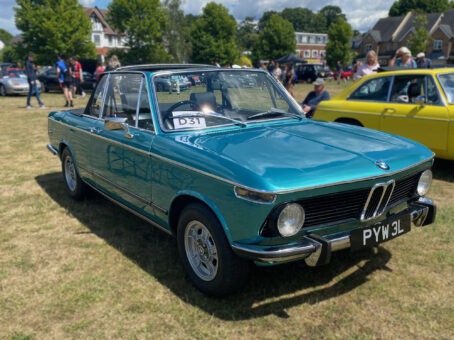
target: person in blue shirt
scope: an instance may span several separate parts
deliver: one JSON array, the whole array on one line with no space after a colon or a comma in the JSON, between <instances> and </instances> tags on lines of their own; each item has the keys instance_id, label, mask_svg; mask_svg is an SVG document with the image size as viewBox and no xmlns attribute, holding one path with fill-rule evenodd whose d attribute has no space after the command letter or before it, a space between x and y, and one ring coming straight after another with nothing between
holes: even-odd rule
<instances>
[{"instance_id":1,"label":"person in blue shirt","mask_svg":"<svg viewBox=\"0 0 454 340\"><path fill-rule=\"evenodd\" d=\"M29 90L27 98L27 109L32 109L35 107L30 104L30 100L34 93L38 102L38 103L42 109L48 108L44 105L40 99L40 95L38 86L37 85L38 80L37 79L37 74L36 76L37 71L35 66L33 63L35 59L35 57L33 53L29 53L28 58L25 64L27 78L29 86Z\"/></svg>"},{"instance_id":2,"label":"person in blue shirt","mask_svg":"<svg viewBox=\"0 0 454 340\"><path fill-rule=\"evenodd\" d=\"M312 91L307 95L302 104L302 108L306 115L306 117L311 118L318 104L322 101L331 99L328 92L324 90L324 86L325 86L323 78L317 78L315 82L313 83L314 87L314 91Z\"/></svg>"},{"instance_id":3,"label":"person in blue shirt","mask_svg":"<svg viewBox=\"0 0 454 340\"><path fill-rule=\"evenodd\" d=\"M65 107L73 107L72 88L72 76L71 71L68 64L64 60L64 55L60 52L57 57L58 59L56 63L57 78L58 78L61 87L62 87L64 95L66 102Z\"/></svg>"}]
</instances>

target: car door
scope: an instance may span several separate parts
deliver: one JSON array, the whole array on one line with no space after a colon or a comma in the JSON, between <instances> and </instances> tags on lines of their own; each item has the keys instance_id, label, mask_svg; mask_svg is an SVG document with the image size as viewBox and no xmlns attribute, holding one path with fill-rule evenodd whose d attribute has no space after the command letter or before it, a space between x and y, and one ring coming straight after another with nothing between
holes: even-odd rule
<instances>
[{"instance_id":1,"label":"car door","mask_svg":"<svg viewBox=\"0 0 454 340\"><path fill-rule=\"evenodd\" d=\"M374 129L379 129L381 116L385 110L385 106L388 96L391 80L391 76L385 76L381 77L377 77L367 80L353 91L347 98L342 107L338 109L337 116L356 120L366 127Z\"/></svg>"},{"instance_id":2,"label":"car door","mask_svg":"<svg viewBox=\"0 0 454 340\"><path fill-rule=\"evenodd\" d=\"M150 216L155 215L151 201L151 159L149 153L155 134L153 121L151 115L147 83L143 75L139 73L119 73L115 72L110 75L107 87L102 114L102 118L98 123L95 132L98 136L92 146L91 160L98 187L110 196L145 215ZM125 122L122 127L113 129L109 128L109 123L122 118Z\"/></svg>"},{"instance_id":3,"label":"car door","mask_svg":"<svg viewBox=\"0 0 454 340\"><path fill-rule=\"evenodd\" d=\"M381 130L399 135L419 142L430 148L433 152L447 152L448 136L449 114L446 104L441 96L431 74L407 74L405 75L399 75L394 77L389 103L382 117Z\"/></svg>"}]
</instances>

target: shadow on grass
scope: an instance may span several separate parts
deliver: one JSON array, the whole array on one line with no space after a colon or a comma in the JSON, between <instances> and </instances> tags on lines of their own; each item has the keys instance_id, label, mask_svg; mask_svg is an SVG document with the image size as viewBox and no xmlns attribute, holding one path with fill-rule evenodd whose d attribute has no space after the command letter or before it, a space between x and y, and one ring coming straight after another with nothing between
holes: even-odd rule
<instances>
[{"instance_id":1,"label":"shadow on grass","mask_svg":"<svg viewBox=\"0 0 454 340\"><path fill-rule=\"evenodd\" d=\"M435 179L451 182L454 182L454 161L447 160L436 158L434 164L432 171Z\"/></svg>"},{"instance_id":2,"label":"shadow on grass","mask_svg":"<svg viewBox=\"0 0 454 340\"><path fill-rule=\"evenodd\" d=\"M66 193L61 173L51 173L34 178L37 182L51 198L76 218L92 232L129 258L143 270L151 275L184 301L200 308L212 315L225 320L247 320L272 314L284 318L288 317L284 309L303 304L313 304L345 294L366 282L370 274L378 270L391 270L385 266L392 256L386 249L380 247L377 252L370 250L353 253L343 251L334 253L330 265L314 268L307 267L303 261L272 267L260 267L252 266L248 284L238 293L224 299L212 299L197 291L185 277L182 267L179 263L176 242L173 238L119 207L95 192L90 192L86 201L74 202ZM75 232L74 237L78 237L87 232ZM348 274L340 275L348 270Z\"/></svg>"}]
</instances>

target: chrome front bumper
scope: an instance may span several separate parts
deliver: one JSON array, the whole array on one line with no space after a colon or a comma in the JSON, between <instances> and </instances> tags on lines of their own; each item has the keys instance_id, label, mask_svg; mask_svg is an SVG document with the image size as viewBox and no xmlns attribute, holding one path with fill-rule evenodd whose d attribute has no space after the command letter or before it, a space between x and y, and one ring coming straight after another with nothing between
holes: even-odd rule
<instances>
[{"instance_id":1,"label":"chrome front bumper","mask_svg":"<svg viewBox=\"0 0 454 340\"><path fill-rule=\"evenodd\" d=\"M329 236L321 236L313 234L305 236L299 244L289 246L257 247L235 243L232 244L233 251L239 256L254 260L255 261L267 263L277 263L290 261L304 259L309 266L316 266L329 263L331 258L331 253L340 250L350 248L350 232ZM412 203L401 214L409 213L414 226L419 227L425 226L434 222L436 214L436 207L431 200L424 198L420 198L419 200Z\"/></svg>"}]
</instances>

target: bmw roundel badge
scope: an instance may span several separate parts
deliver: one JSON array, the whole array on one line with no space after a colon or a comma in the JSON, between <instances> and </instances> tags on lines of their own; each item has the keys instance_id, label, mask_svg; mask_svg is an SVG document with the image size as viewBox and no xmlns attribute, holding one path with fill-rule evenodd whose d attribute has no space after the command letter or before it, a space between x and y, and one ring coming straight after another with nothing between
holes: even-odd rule
<instances>
[{"instance_id":1,"label":"bmw roundel badge","mask_svg":"<svg viewBox=\"0 0 454 340\"><path fill-rule=\"evenodd\" d=\"M386 162L382 161L377 161L376 163L377 167L378 167L383 170L385 170L385 171L390 169L389 165Z\"/></svg>"}]
</instances>

